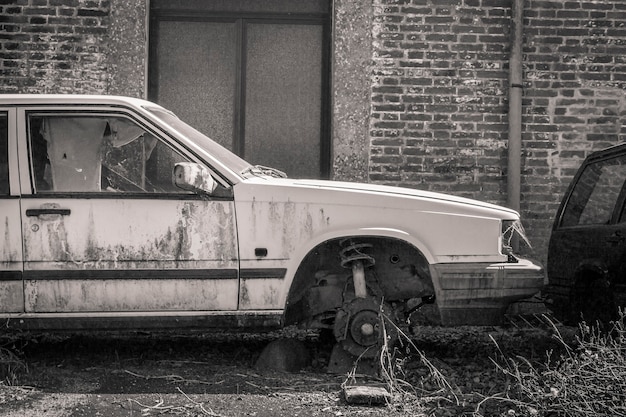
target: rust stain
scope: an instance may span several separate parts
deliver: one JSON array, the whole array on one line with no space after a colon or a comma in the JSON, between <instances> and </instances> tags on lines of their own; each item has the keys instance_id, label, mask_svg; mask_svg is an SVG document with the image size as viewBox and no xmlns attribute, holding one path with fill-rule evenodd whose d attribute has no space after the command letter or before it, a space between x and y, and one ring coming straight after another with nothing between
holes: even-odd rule
<instances>
[{"instance_id":1,"label":"rust stain","mask_svg":"<svg viewBox=\"0 0 626 417\"><path fill-rule=\"evenodd\" d=\"M56 261L73 263L72 267L93 268L95 264L102 263L104 268L110 267L111 263L124 262L126 267L135 262L174 262L177 266L181 261L188 265L190 261L216 261L224 265L237 259L237 237L232 210L227 204L200 203L192 201L179 203L175 208L174 222L166 224L155 221L153 229L145 230L151 226L146 222L138 225L130 219L113 220L109 213L95 210L91 205L85 220L86 224L69 236L68 229L70 223L66 223L62 216L47 219L43 222L36 218L31 219L26 230L36 226L40 231L26 234L25 248L28 260ZM122 222L122 232L109 230L102 222ZM121 213L130 213L129 207L112 207ZM165 208L163 222L172 217L167 215L169 209ZM71 226L76 228L76 223Z\"/></svg>"},{"instance_id":2,"label":"rust stain","mask_svg":"<svg viewBox=\"0 0 626 417\"><path fill-rule=\"evenodd\" d=\"M282 247L283 251L281 257L288 260L290 254L293 252L293 242L299 234L301 228L301 224L295 217L296 215L295 204L288 201L283 204L283 212L282 219L279 219L280 228L282 235Z\"/></svg>"},{"instance_id":3,"label":"rust stain","mask_svg":"<svg viewBox=\"0 0 626 417\"><path fill-rule=\"evenodd\" d=\"M55 311L120 311L195 310L236 310L237 292L237 284L235 280L229 281L210 282L200 279L189 280L109 280L87 281L26 281L25 291L28 311L50 312Z\"/></svg>"},{"instance_id":4,"label":"rust stain","mask_svg":"<svg viewBox=\"0 0 626 417\"><path fill-rule=\"evenodd\" d=\"M251 235L252 240L256 240L257 238L257 218L256 214L258 209L257 210L256 203L256 199L254 196L251 203L251 219L252 233L252 237Z\"/></svg>"},{"instance_id":5,"label":"rust stain","mask_svg":"<svg viewBox=\"0 0 626 417\"><path fill-rule=\"evenodd\" d=\"M241 280L239 299L239 304L240 308L244 308L250 305L250 299L246 280Z\"/></svg>"},{"instance_id":6,"label":"rust stain","mask_svg":"<svg viewBox=\"0 0 626 417\"><path fill-rule=\"evenodd\" d=\"M280 202L273 200L262 202L253 200L251 204L251 210L249 214L250 224L252 231L252 238L255 242L260 239L267 239L277 244L276 249L273 253L276 258L289 259L295 249L301 245L303 241L309 240L321 231L330 226L330 218L326 213L324 209L313 203L296 203L289 200Z\"/></svg>"},{"instance_id":7,"label":"rust stain","mask_svg":"<svg viewBox=\"0 0 626 417\"><path fill-rule=\"evenodd\" d=\"M98 259L99 254L96 242L94 225L95 225L93 212L93 208L90 207L88 218L89 219L87 229L87 245L85 253L87 259Z\"/></svg>"},{"instance_id":8,"label":"rust stain","mask_svg":"<svg viewBox=\"0 0 626 417\"><path fill-rule=\"evenodd\" d=\"M47 246L50 250L50 259L62 261L72 261L71 250L68 243L67 234L63 218L59 216L59 219L46 223L47 239L48 237Z\"/></svg>"},{"instance_id":9,"label":"rust stain","mask_svg":"<svg viewBox=\"0 0 626 417\"><path fill-rule=\"evenodd\" d=\"M320 208L319 211L319 224L325 226L330 226L330 217L326 216L326 215L323 208Z\"/></svg>"},{"instance_id":10,"label":"rust stain","mask_svg":"<svg viewBox=\"0 0 626 417\"><path fill-rule=\"evenodd\" d=\"M9 226L9 219L7 215L4 224L4 242L2 254L2 258L0 261L5 262L13 262L18 261L19 257L15 249L15 245L12 242Z\"/></svg>"},{"instance_id":11,"label":"rust stain","mask_svg":"<svg viewBox=\"0 0 626 417\"><path fill-rule=\"evenodd\" d=\"M244 279L240 281L239 309L257 309L280 308L280 292L283 283L282 279L266 278L256 278L252 279Z\"/></svg>"},{"instance_id":12,"label":"rust stain","mask_svg":"<svg viewBox=\"0 0 626 417\"><path fill-rule=\"evenodd\" d=\"M11 281L9 282L0 282L0 311L5 312L21 312L23 309L23 300L22 281Z\"/></svg>"},{"instance_id":13,"label":"rust stain","mask_svg":"<svg viewBox=\"0 0 626 417\"><path fill-rule=\"evenodd\" d=\"M314 233L313 224L313 219L311 213L307 210L306 217L303 227L305 233L308 237L312 237Z\"/></svg>"},{"instance_id":14,"label":"rust stain","mask_svg":"<svg viewBox=\"0 0 626 417\"><path fill-rule=\"evenodd\" d=\"M278 299L279 295L278 291L275 287L271 286L267 287L266 285L263 298L264 300L264 304L267 306L274 306L278 304Z\"/></svg>"}]
</instances>

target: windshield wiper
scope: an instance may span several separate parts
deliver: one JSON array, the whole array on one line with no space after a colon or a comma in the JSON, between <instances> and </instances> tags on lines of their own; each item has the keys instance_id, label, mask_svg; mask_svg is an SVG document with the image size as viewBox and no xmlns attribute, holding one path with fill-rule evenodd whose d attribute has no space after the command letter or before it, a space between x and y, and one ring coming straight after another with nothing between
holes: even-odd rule
<instances>
[{"instance_id":1,"label":"windshield wiper","mask_svg":"<svg viewBox=\"0 0 626 417\"><path fill-rule=\"evenodd\" d=\"M249 173L257 176L268 176L278 178L287 178L287 174L277 169L260 165L255 165L247 168L240 174L244 175Z\"/></svg>"}]
</instances>

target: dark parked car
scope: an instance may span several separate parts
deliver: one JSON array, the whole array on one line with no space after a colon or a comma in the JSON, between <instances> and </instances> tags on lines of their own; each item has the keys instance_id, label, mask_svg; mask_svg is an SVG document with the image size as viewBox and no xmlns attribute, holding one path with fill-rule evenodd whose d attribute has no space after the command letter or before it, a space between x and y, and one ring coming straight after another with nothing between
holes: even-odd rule
<instances>
[{"instance_id":1,"label":"dark parked car","mask_svg":"<svg viewBox=\"0 0 626 417\"><path fill-rule=\"evenodd\" d=\"M592 153L586 158L569 187L562 201L555 220L550 241L547 266L549 284L545 291L553 303L552 310L557 318L571 325L583 319L589 323L607 323L617 316L618 307L626 304L626 143Z\"/></svg>"}]
</instances>

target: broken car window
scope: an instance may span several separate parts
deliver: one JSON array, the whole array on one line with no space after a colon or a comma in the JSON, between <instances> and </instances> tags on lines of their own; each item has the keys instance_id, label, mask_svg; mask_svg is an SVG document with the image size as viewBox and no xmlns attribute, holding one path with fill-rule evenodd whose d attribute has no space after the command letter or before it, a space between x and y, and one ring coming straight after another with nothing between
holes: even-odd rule
<instances>
[{"instance_id":1,"label":"broken car window","mask_svg":"<svg viewBox=\"0 0 626 417\"><path fill-rule=\"evenodd\" d=\"M188 160L131 120L118 116L104 116L56 115L29 115L29 133L31 144L31 157L34 182L38 192L117 192L140 193L188 193L173 185L172 174L175 163Z\"/></svg>"}]
</instances>

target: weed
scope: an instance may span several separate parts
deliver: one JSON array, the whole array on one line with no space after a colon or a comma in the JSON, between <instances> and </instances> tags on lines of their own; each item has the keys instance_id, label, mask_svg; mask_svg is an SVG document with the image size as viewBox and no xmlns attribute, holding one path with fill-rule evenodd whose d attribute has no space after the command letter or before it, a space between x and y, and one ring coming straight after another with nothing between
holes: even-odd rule
<instances>
[{"instance_id":1,"label":"weed","mask_svg":"<svg viewBox=\"0 0 626 417\"><path fill-rule=\"evenodd\" d=\"M508 379L507 387L503 393L486 398L477 405L475 416L483 416L480 412L482 406L489 401L507 402L512 408L509 415L521 416L596 417L605 416L626 417L626 313L620 310L620 319L614 322L611 332L602 332L596 325L590 326L581 321L575 344L571 346L565 342L561 334L553 323L554 336L560 343L564 350L557 359L552 358L552 352L547 352L545 363L537 365L522 357L508 358L500 351L501 361L492 360L496 366Z\"/></svg>"},{"instance_id":2,"label":"weed","mask_svg":"<svg viewBox=\"0 0 626 417\"><path fill-rule=\"evenodd\" d=\"M23 373L27 371L27 365L20 357L20 351L16 347L15 340L9 339L4 344L0 346L0 382L11 386L18 385L19 376Z\"/></svg>"},{"instance_id":3,"label":"weed","mask_svg":"<svg viewBox=\"0 0 626 417\"><path fill-rule=\"evenodd\" d=\"M426 398L428 402L442 402L459 404L460 402L455 389L448 382L445 377L415 344L411 339L384 311L384 304L380 304L379 323L383 341L378 358L378 373L380 378L391 396L392 405L399 407L404 404L415 400L419 397ZM426 369L426 374L422 377L421 386L417 387L406 381L404 369L407 360L413 359L416 354L420 362ZM354 366L341 387L355 383L359 357L355 362ZM435 387L434 390L425 388L426 386Z\"/></svg>"}]
</instances>

